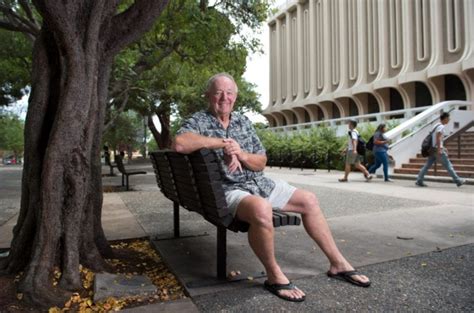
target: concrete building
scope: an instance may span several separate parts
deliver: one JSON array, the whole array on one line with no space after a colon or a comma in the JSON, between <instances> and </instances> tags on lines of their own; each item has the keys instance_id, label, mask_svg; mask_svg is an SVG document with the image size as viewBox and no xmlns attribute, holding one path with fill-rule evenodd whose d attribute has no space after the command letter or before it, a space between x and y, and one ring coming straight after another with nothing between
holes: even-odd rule
<instances>
[{"instance_id":1,"label":"concrete building","mask_svg":"<svg viewBox=\"0 0 474 313\"><path fill-rule=\"evenodd\" d=\"M474 0L295 0L289 2L270 18L270 102L262 114L268 119L270 127L291 125L352 116L429 106L447 100L463 100L474 101Z\"/></svg>"}]
</instances>

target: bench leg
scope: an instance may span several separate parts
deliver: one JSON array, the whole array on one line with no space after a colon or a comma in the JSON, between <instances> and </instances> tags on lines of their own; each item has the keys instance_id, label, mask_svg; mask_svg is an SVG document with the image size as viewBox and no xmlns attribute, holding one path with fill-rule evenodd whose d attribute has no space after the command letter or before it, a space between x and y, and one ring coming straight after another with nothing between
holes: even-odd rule
<instances>
[{"instance_id":1,"label":"bench leg","mask_svg":"<svg viewBox=\"0 0 474 313\"><path fill-rule=\"evenodd\" d=\"M129 177L130 176L126 175L126 191L130 190L129 189Z\"/></svg>"},{"instance_id":2,"label":"bench leg","mask_svg":"<svg viewBox=\"0 0 474 313\"><path fill-rule=\"evenodd\" d=\"M179 206L178 202L173 202L173 213L174 231L174 237L176 238L180 237L180 233L179 214Z\"/></svg>"},{"instance_id":3,"label":"bench leg","mask_svg":"<svg viewBox=\"0 0 474 313\"><path fill-rule=\"evenodd\" d=\"M125 176L126 175L122 174L122 186L125 186Z\"/></svg>"},{"instance_id":4,"label":"bench leg","mask_svg":"<svg viewBox=\"0 0 474 313\"><path fill-rule=\"evenodd\" d=\"M217 275L218 279L226 279L226 237L227 229L224 227L217 227Z\"/></svg>"},{"instance_id":5,"label":"bench leg","mask_svg":"<svg viewBox=\"0 0 474 313\"><path fill-rule=\"evenodd\" d=\"M110 167L110 176L114 176L113 167L112 166L108 166Z\"/></svg>"}]
</instances>

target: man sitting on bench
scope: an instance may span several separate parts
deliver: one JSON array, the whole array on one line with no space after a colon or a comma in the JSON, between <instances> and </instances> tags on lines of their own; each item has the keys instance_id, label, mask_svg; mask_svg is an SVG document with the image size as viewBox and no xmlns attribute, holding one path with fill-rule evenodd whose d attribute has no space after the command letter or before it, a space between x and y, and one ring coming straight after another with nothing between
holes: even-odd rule
<instances>
[{"instance_id":1,"label":"man sitting on bench","mask_svg":"<svg viewBox=\"0 0 474 313\"><path fill-rule=\"evenodd\" d=\"M232 76L226 73L219 73L209 79L205 95L209 102L208 110L195 113L181 127L173 143L174 151L187 154L203 148L214 149L222 161L224 188L229 209L233 210L235 217L250 224L248 239L251 247L265 268L268 279L264 285L266 289L283 299L297 302L305 300L305 294L290 282L277 263L274 253L274 232L272 220L272 208L301 214L304 226L309 236L318 244L329 260L330 267L326 275L363 287L368 287L371 283L366 276L358 274L337 248L325 218L319 206L318 200L313 193L294 187L283 181L275 181L262 175L267 159L264 149L249 119L243 115L232 111L237 97L237 86Z\"/></svg>"}]
</instances>

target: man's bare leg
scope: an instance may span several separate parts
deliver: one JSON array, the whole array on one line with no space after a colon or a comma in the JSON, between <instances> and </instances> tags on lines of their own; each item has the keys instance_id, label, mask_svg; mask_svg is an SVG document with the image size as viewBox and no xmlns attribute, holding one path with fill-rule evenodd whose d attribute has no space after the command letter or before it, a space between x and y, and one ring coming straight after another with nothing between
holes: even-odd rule
<instances>
[{"instance_id":1,"label":"man's bare leg","mask_svg":"<svg viewBox=\"0 0 474 313\"><path fill-rule=\"evenodd\" d=\"M357 168L363 173L366 178L370 175L366 168L360 163L356 163L355 166Z\"/></svg>"},{"instance_id":2,"label":"man's bare leg","mask_svg":"<svg viewBox=\"0 0 474 313\"><path fill-rule=\"evenodd\" d=\"M349 174L351 170L351 164L349 163L345 163L344 177L339 181L347 181L348 179Z\"/></svg>"},{"instance_id":3,"label":"man's bare leg","mask_svg":"<svg viewBox=\"0 0 474 313\"><path fill-rule=\"evenodd\" d=\"M246 196L239 204L237 210L237 217L241 220L248 222L250 226L248 234L248 238L250 246L265 268L267 275L269 284L286 284L290 282L281 270L280 266L276 262L274 251L274 233L272 213L272 208L269 202L260 197L254 196ZM302 298L305 294L298 288L293 290L281 290L280 295L291 297L297 299Z\"/></svg>"},{"instance_id":4,"label":"man's bare leg","mask_svg":"<svg viewBox=\"0 0 474 313\"><path fill-rule=\"evenodd\" d=\"M301 189L297 189L292 196L288 203L283 209L283 211L301 213L304 227L309 235L318 245L328 258L330 263L330 267L329 271L334 274L345 271L349 271L354 269L341 253L337 247L325 218L319 206L319 202L316 196L312 193ZM368 282L369 280L365 275L354 275L352 279L362 282Z\"/></svg>"}]
</instances>

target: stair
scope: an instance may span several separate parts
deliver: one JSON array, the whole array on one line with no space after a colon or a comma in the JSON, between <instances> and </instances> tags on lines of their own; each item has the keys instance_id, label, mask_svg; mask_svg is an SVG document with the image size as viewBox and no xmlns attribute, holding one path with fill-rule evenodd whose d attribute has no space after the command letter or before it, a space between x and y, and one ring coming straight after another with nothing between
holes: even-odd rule
<instances>
[{"instance_id":1,"label":"stair","mask_svg":"<svg viewBox=\"0 0 474 313\"><path fill-rule=\"evenodd\" d=\"M455 170L460 177L472 179L474 178L474 131L470 130L461 134L460 155L458 155L458 139L454 138L445 142L445 147L447 148L450 160L452 163ZM411 158L408 163L404 164L399 168L394 169L394 175L417 175L422 167L426 163L426 158L421 156L421 154L417 154L415 158ZM428 172L427 175L434 176L449 177L449 175L442 165L440 163L436 165L436 171L434 164Z\"/></svg>"}]
</instances>

